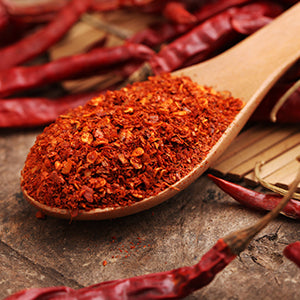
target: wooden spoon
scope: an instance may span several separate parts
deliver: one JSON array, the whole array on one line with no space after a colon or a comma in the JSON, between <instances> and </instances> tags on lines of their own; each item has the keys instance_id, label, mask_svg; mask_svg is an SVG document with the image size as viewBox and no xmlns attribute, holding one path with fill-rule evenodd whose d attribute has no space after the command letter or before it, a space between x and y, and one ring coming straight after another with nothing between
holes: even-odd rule
<instances>
[{"instance_id":1,"label":"wooden spoon","mask_svg":"<svg viewBox=\"0 0 300 300\"><path fill-rule=\"evenodd\" d=\"M195 167L193 171L172 186L158 194L126 207L99 209L94 209L90 211L81 211L72 219L91 220L109 219L133 214L150 208L161 203L175 195L179 190L183 190L205 171L227 147L240 131L264 96L280 77L300 56L300 4L296 4L269 24L232 48L219 56L200 64L175 72L174 75L185 75L201 85L211 86L216 90L221 91L226 90L231 92L233 96L242 99L245 104L244 108L239 112L234 121L227 129L220 139L211 150L203 162ZM23 190L24 195L29 202L46 214L56 217L71 219L69 210L50 207L36 201Z\"/></svg>"}]
</instances>

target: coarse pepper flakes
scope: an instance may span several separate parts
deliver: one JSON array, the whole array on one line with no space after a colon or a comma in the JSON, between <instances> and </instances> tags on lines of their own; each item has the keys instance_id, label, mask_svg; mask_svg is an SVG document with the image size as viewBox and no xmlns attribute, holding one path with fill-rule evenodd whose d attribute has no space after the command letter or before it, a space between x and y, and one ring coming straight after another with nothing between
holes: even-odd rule
<instances>
[{"instance_id":1,"label":"coarse pepper flakes","mask_svg":"<svg viewBox=\"0 0 300 300\"><path fill-rule=\"evenodd\" d=\"M22 172L22 186L33 199L52 207L65 208L71 210L89 210L97 208L128 206L147 197L155 195L176 182L186 175L201 162L226 129L243 106L242 101L233 97L228 93L219 93L208 87L200 86L187 77L176 77L168 74L150 77L148 81L138 82L116 91L111 91L92 99L83 106L73 109L61 116L52 124L44 129L43 133L39 135L29 153Z\"/></svg>"}]
</instances>

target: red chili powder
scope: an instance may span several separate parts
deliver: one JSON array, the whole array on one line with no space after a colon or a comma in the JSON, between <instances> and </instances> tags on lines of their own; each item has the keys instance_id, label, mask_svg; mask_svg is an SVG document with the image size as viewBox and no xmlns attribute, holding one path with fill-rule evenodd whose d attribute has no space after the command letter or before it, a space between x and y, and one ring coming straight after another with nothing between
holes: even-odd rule
<instances>
[{"instance_id":1,"label":"red chili powder","mask_svg":"<svg viewBox=\"0 0 300 300\"><path fill-rule=\"evenodd\" d=\"M243 105L242 101L231 96L227 93L219 93L208 87L200 86L187 77L174 77L169 74L151 77L148 81L135 83L117 91L109 91L105 94L91 100L85 105L72 110L61 116L38 136L28 155L22 174L22 186L32 198L42 203L53 207L88 210L99 208L126 206L158 193L176 182L186 175L205 158L208 152L221 136Z\"/></svg>"}]
</instances>

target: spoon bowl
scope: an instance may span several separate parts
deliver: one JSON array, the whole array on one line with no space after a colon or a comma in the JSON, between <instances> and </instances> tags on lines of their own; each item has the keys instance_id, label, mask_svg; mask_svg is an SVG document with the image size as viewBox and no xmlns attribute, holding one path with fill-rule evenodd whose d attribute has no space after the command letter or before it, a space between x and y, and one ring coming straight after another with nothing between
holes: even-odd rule
<instances>
[{"instance_id":1,"label":"spoon bowl","mask_svg":"<svg viewBox=\"0 0 300 300\"><path fill-rule=\"evenodd\" d=\"M265 95L276 82L285 72L300 56L300 4L296 4L269 24L224 53L214 58L199 64L174 72L175 76L188 76L195 82L201 85L210 86L219 91L230 91L235 98L240 98L245 105L218 141L212 148L204 160L199 164L187 175L173 185L154 196L149 197L129 206L103 209L98 208L88 211L79 210L78 214L72 216L70 210L51 207L43 204L30 197L23 188L24 197L38 209L48 215L59 218L85 220L92 220L111 219L137 213L155 206L170 198L180 191L184 189L194 181L221 155L243 127Z\"/></svg>"}]
</instances>

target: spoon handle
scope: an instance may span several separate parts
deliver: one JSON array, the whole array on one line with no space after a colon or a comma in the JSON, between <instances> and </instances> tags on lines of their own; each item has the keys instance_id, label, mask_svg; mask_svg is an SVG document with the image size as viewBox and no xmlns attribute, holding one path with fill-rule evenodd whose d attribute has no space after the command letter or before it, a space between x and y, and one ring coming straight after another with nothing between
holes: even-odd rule
<instances>
[{"instance_id":1,"label":"spoon handle","mask_svg":"<svg viewBox=\"0 0 300 300\"><path fill-rule=\"evenodd\" d=\"M230 90L235 97L239 97L245 102L249 102L253 98L259 102L271 87L280 77L300 56L300 3L298 3L277 18L269 24L224 53L212 59L200 64L183 70L179 73L187 75L200 84L212 86L218 90ZM206 72L210 75L206 78L204 75Z\"/></svg>"}]
</instances>

